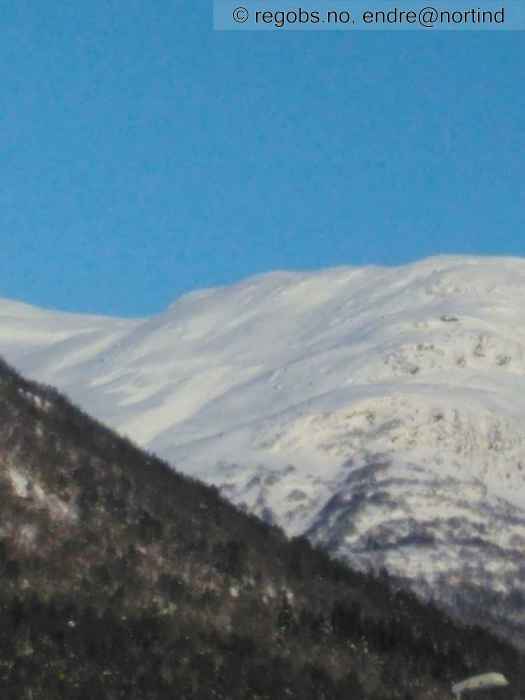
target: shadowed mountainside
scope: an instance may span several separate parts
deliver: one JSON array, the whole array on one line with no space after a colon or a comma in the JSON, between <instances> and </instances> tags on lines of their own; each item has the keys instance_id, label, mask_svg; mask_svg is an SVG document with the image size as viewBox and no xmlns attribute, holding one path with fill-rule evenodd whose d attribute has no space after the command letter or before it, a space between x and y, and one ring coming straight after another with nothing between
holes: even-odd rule
<instances>
[{"instance_id":1,"label":"shadowed mountainside","mask_svg":"<svg viewBox=\"0 0 525 700\"><path fill-rule=\"evenodd\" d=\"M379 578L353 571L300 538L287 540L282 531L236 509L215 490L174 472L166 463L144 452L84 414L54 389L25 380L3 362L0 366L0 651L0 690L8 700L102 699L272 699L331 700L351 697L400 700L449 697L450 683L470 674L491 670L505 673L511 681L511 689L493 692L486 697L517 699L523 685L521 657L514 648L478 627L465 627L393 585L385 575Z\"/></svg>"}]
</instances>

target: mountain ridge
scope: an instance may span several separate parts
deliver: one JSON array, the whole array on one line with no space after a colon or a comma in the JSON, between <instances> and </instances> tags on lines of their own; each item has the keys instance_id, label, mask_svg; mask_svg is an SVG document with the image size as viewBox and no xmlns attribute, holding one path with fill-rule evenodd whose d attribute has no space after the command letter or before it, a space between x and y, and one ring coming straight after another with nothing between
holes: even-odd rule
<instances>
[{"instance_id":1,"label":"mountain ridge","mask_svg":"<svg viewBox=\"0 0 525 700\"><path fill-rule=\"evenodd\" d=\"M525 316L519 300L525 296L525 261L520 259L441 256L397 268L340 268L318 272L281 272L259 275L234 285L190 293L153 318L127 320L69 315L7 314L0 301L0 350L18 369L39 380L54 384L102 421L175 464L182 471L215 484L233 502L297 535L305 533L337 555L361 567L387 568L393 576L405 577L422 595L432 593L454 608L456 596L474 584L499 596L495 610L500 617L525 624L524 612L506 602L509 596L524 592L525 496L525 439L521 427L525 406Z\"/></svg>"}]
</instances>

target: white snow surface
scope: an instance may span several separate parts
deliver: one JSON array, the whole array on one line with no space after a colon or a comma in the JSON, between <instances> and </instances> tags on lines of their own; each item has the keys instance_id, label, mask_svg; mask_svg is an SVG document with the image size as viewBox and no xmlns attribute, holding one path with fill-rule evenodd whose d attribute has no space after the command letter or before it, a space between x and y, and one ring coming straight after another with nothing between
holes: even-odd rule
<instances>
[{"instance_id":1,"label":"white snow surface","mask_svg":"<svg viewBox=\"0 0 525 700\"><path fill-rule=\"evenodd\" d=\"M233 286L187 294L157 316L131 320L58 313L0 299L0 353L24 374L57 387L91 414L174 464L179 470L218 485L229 499L282 526L291 535L305 533L358 565L382 565L414 580L458 582L464 574L502 591L525 585L525 368L525 259L443 256L396 268L344 267L313 272L276 272L251 278Z\"/></svg>"}]
</instances>

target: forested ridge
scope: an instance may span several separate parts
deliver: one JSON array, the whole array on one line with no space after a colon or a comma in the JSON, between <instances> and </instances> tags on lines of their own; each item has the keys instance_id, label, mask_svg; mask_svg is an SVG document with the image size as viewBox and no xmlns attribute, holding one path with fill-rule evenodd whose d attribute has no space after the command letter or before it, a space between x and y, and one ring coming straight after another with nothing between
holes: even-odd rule
<instances>
[{"instance_id":1,"label":"forested ridge","mask_svg":"<svg viewBox=\"0 0 525 700\"><path fill-rule=\"evenodd\" d=\"M302 538L287 540L282 531L234 508L216 490L175 472L168 464L144 452L81 412L54 389L25 380L3 362L0 367L0 648L0 688L5 699L55 700L59 698L196 699L304 700L448 698L452 681L489 670L503 672L511 682L510 689L484 692L484 697L519 699L524 681L520 652L481 627L461 625L431 605L425 605L382 575L361 574L334 560Z\"/></svg>"}]
</instances>

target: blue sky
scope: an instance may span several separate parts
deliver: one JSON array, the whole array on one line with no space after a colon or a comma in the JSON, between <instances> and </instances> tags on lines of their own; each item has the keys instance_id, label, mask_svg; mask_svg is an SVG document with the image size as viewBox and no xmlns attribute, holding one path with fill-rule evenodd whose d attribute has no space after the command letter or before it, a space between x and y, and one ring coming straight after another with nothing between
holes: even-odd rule
<instances>
[{"instance_id":1,"label":"blue sky","mask_svg":"<svg viewBox=\"0 0 525 700\"><path fill-rule=\"evenodd\" d=\"M249 275L272 270L371 264L393 265L440 253L525 255L525 45L523 32L213 32L211 4L161 0L79 0L73 3L46 3L35 0L7 0L0 19L1 218L0 295L63 310L137 316L158 312L187 290L231 283Z\"/></svg>"}]
</instances>

